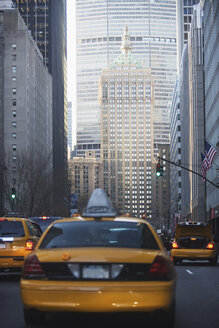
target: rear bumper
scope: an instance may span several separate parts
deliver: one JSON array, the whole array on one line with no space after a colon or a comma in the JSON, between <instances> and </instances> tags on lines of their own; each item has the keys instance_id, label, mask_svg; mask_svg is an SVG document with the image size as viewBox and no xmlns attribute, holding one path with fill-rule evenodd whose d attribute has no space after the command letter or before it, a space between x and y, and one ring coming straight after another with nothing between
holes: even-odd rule
<instances>
[{"instance_id":1,"label":"rear bumper","mask_svg":"<svg viewBox=\"0 0 219 328\"><path fill-rule=\"evenodd\" d=\"M217 257L217 252L212 250L198 249L172 249L171 252L171 257L174 258L184 259L201 260L208 260L214 258L216 255Z\"/></svg>"},{"instance_id":2,"label":"rear bumper","mask_svg":"<svg viewBox=\"0 0 219 328\"><path fill-rule=\"evenodd\" d=\"M6 269L13 269L17 268L21 270L22 267L24 263L24 256L0 256L0 272L5 270Z\"/></svg>"},{"instance_id":3,"label":"rear bumper","mask_svg":"<svg viewBox=\"0 0 219 328\"><path fill-rule=\"evenodd\" d=\"M123 312L127 311L132 312L152 312L159 309L168 310L170 307L174 298L175 288L175 282L116 282L111 283L101 282L83 282L80 286L78 282L60 282L48 281L45 283L42 281L34 281L21 279L21 295L24 306L28 308L32 308L44 311L64 311L87 312Z\"/></svg>"}]
</instances>

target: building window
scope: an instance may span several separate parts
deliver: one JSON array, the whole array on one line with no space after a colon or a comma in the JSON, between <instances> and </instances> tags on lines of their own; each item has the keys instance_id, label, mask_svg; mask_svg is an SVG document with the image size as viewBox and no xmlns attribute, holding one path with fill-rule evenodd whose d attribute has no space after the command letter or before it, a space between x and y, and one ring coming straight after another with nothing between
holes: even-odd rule
<instances>
[{"instance_id":1,"label":"building window","mask_svg":"<svg viewBox=\"0 0 219 328\"><path fill-rule=\"evenodd\" d=\"M12 88L12 94L15 95L16 95L16 88Z\"/></svg>"},{"instance_id":2,"label":"building window","mask_svg":"<svg viewBox=\"0 0 219 328\"><path fill-rule=\"evenodd\" d=\"M12 133L12 138L15 139L16 139L16 133Z\"/></svg>"},{"instance_id":3,"label":"building window","mask_svg":"<svg viewBox=\"0 0 219 328\"><path fill-rule=\"evenodd\" d=\"M16 73L16 66L12 66L12 73Z\"/></svg>"},{"instance_id":4,"label":"building window","mask_svg":"<svg viewBox=\"0 0 219 328\"><path fill-rule=\"evenodd\" d=\"M12 44L12 50L15 51L16 51L16 44Z\"/></svg>"},{"instance_id":5,"label":"building window","mask_svg":"<svg viewBox=\"0 0 219 328\"><path fill-rule=\"evenodd\" d=\"M16 116L16 110L13 110L12 113L13 118L17 117Z\"/></svg>"},{"instance_id":6,"label":"building window","mask_svg":"<svg viewBox=\"0 0 219 328\"><path fill-rule=\"evenodd\" d=\"M14 120L12 123L13 128L14 127L16 127L16 122Z\"/></svg>"},{"instance_id":7,"label":"building window","mask_svg":"<svg viewBox=\"0 0 219 328\"><path fill-rule=\"evenodd\" d=\"M15 106L16 106L16 100L14 98L12 101L12 105Z\"/></svg>"},{"instance_id":8,"label":"building window","mask_svg":"<svg viewBox=\"0 0 219 328\"><path fill-rule=\"evenodd\" d=\"M13 144L12 146L12 150L15 151L16 151L17 147L16 148L16 144Z\"/></svg>"},{"instance_id":9,"label":"building window","mask_svg":"<svg viewBox=\"0 0 219 328\"><path fill-rule=\"evenodd\" d=\"M16 77L12 77L12 82L16 82Z\"/></svg>"}]
</instances>

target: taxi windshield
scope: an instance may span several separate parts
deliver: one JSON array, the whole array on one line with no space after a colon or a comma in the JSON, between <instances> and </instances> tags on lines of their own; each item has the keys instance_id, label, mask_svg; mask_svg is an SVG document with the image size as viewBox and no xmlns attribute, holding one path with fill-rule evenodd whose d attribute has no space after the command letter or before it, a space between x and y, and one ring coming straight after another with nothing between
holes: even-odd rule
<instances>
[{"instance_id":1,"label":"taxi windshield","mask_svg":"<svg viewBox=\"0 0 219 328\"><path fill-rule=\"evenodd\" d=\"M22 222L14 220L15 221L2 220L4 221L0 221L0 237L17 237L21 237L25 236L25 234Z\"/></svg>"},{"instance_id":2,"label":"taxi windshield","mask_svg":"<svg viewBox=\"0 0 219 328\"><path fill-rule=\"evenodd\" d=\"M39 247L40 249L49 248L81 247L118 247L148 249L158 250L159 247L149 227L145 223L114 221L81 221L79 222L59 222L54 224L47 233Z\"/></svg>"}]
</instances>

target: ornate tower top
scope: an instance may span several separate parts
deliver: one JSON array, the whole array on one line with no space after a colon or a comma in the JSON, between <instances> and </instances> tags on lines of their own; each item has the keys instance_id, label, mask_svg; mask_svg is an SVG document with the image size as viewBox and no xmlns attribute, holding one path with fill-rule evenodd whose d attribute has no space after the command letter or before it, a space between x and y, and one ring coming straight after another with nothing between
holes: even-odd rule
<instances>
[{"instance_id":1,"label":"ornate tower top","mask_svg":"<svg viewBox=\"0 0 219 328\"><path fill-rule=\"evenodd\" d=\"M144 67L143 63L142 63L134 58L131 53L132 47L130 39L130 34L128 33L128 29L127 25L125 25L123 34L122 39L122 43L121 48L122 52L120 56L117 57L114 61L110 63L110 67L111 69L115 69L119 67L123 67L127 68L131 66L136 68L137 69L143 69Z\"/></svg>"},{"instance_id":2,"label":"ornate tower top","mask_svg":"<svg viewBox=\"0 0 219 328\"><path fill-rule=\"evenodd\" d=\"M122 52L126 55L128 55L129 52L131 52L132 46L130 40L130 34L128 33L128 29L127 25L125 25L124 30L124 32L122 38L122 44L121 48Z\"/></svg>"}]
</instances>

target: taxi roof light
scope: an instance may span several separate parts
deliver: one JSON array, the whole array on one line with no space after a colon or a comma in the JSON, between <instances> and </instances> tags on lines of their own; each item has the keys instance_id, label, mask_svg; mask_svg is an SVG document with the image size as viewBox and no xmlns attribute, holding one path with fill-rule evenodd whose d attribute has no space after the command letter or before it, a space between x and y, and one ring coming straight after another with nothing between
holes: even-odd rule
<instances>
[{"instance_id":1,"label":"taxi roof light","mask_svg":"<svg viewBox=\"0 0 219 328\"><path fill-rule=\"evenodd\" d=\"M98 188L94 190L89 199L86 207L83 213L84 218L85 217L93 217L97 219L101 219L103 216L106 217L116 217L117 214L104 190L100 188Z\"/></svg>"}]
</instances>

